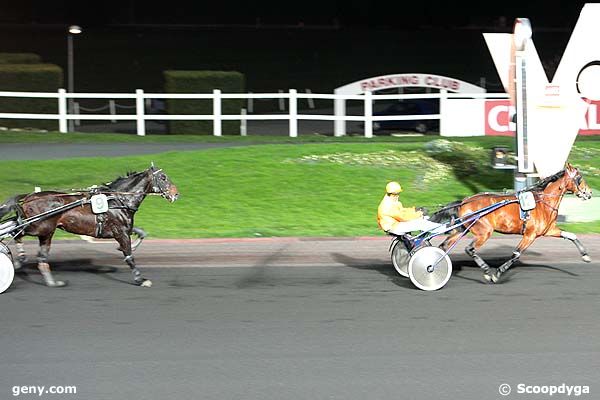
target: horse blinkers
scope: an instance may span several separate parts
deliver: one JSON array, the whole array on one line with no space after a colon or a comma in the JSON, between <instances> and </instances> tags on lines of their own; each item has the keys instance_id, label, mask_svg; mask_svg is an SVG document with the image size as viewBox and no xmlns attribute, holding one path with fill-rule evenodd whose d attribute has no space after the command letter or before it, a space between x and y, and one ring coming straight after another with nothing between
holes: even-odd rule
<instances>
[{"instance_id":1,"label":"horse blinkers","mask_svg":"<svg viewBox=\"0 0 600 400\"><path fill-rule=\"evenodd\" d=\"M179 195L178 191L176 187L170 180L166 174L161 169L155 170L153 164L151 168L152 174L152 189L153 193L159 194L171 202L177 201Z\"/></svg>"},{"instance_id":2,"label":"horse blinkers","mask_svg":"<svg viewBox=\"0 0 600 400\"><path fill-rule=\"evenodd\" d=\"M583 177L578 169L574 169L574 172L568 171L568 175L576 188L573 191L577 197L581 198L584 200L589 200L592 196L592 192L588 185L584 181Z\"/></svg>"}]
</instances>

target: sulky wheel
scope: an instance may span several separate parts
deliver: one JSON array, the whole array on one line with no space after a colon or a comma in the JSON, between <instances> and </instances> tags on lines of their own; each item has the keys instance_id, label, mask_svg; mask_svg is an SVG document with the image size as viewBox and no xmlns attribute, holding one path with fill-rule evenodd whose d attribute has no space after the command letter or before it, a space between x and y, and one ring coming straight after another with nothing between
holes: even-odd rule
<instances>
[{"instance_id":1,"label":"sulky wheel","mask_svg":"<svg viewBox=\"0 0 600 400\"><path fill-rule=\"evenodd\" d=\"M14 278L14 269L12 261L10 257L5 252L0 252L0 293L2 293L10 287Z\"/></svg>"},{"instance_id":2,"label":"sulky wheel","mask_svg":"<svg viewBox=\"0 0 600 400\"><path fill-rule=\"evenodd\" d=\"M447 254L441 248L430 246L425 246L413 253L408 264L408 270L409 276L414 285L423 290L430 291L441 289L447 283L451 276L452 270L452 264Z\"/></svg>"},{"instance_id":3,"label":"sulky wheel","mask_svg":"<svg viewBox=\"0 0 600 400\"><path fill-rule=\"evenodd\" d=\"M397 240L394 246L391 253L391 259L395 269L400 275L405 277L409 277L408 271L408 267L410 256L405 244L401 240Z\"/></svg>"}]
</instances>

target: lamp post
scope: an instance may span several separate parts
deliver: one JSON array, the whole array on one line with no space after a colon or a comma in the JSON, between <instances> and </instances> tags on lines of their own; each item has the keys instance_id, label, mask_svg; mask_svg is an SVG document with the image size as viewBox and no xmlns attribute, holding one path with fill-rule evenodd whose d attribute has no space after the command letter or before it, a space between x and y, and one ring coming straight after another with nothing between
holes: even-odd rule
<instances>
[{"instance_id":1,"label":"lamp post","mask_svg":"<svg viewBox=\"0 0 600 400\"><path fill-rule=\"evenodd\" d=\"M527 43L532 35L531 25L528 18L517 18L515 22L513 38L514 58L515 69L514 74L514 99L516 110L516 146L518 159L514 180L514 190L519 191L525 189L531 181L527 174L534 171L533 164L529 156L529 149L527 125L527 97L526 92L527 80L526 49Z\"/></svg>"},{"instance_id":2,"label":"lamp post","mask_svg":"<svg viewBox=\"0 0 600 400\"><path fill-rule=\"evenodd\" d=\"M67 80L67 90L70 94L74 92L74 80L73 45L73 36L81 33L83 29L79 26L75 25L71 25L68 29L67 41L68 59L67 71L68 75ZM68 98L68 114L74 114L73 98ZM69 130L70 132L74 131L74 120L69 118L68 123Z\"/></svg>"}]
</instances>

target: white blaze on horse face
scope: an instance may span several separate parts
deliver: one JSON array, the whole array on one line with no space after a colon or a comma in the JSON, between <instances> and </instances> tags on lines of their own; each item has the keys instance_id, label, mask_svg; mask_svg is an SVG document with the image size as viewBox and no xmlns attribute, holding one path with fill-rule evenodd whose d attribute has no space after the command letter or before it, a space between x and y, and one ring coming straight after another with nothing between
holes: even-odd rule
<instances>
[{"instance_id":1,"label":"white blaze on horse face","mask_svg":"<svg viewBox=\"0 0 600 400\"><path fill-rule=\"evenodd\" d=\"M525 47L527 82L527 118L529 147L530 151L529 155L541 177L549 176L559 171L567 159L589 104L582 99L582 95L600 97L600 85L592 79L596 74L596 61L600 60L600 46L596 45L596 38L600 36L600 4L589 3L584 6L551 83L547 77L531 38ZM485 33L484 37L504 86L508 91L512 34ZM578 78L581 82L578 88Z\"/></svg>"}]
</instances>

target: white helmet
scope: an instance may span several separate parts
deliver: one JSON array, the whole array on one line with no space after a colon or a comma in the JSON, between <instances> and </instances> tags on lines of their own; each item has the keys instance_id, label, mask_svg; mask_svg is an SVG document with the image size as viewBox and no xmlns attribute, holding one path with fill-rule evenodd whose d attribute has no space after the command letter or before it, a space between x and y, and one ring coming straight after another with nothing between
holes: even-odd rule
<instances>
[{"instance_id":1,"label":"white helmet","mask_svg":"<svg viewBox=\"0 0 600 400\"><path fill-rule=\"evenodd\" d=\"M398 182L394 181L390 182L386 185L386 193L389 194L397 194L401 192L402 192L402 188L400 184Z\"/></svg>"}]
</instances>

